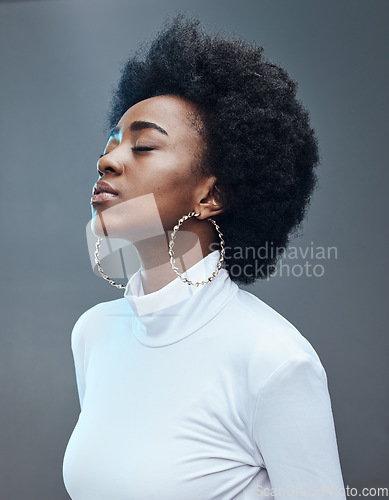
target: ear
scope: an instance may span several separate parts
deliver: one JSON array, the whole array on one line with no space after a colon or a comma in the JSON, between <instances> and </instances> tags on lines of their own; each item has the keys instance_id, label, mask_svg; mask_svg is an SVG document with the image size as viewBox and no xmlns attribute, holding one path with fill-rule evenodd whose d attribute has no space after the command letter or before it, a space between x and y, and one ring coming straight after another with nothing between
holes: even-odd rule
<instances>
[{"instance_id":1,"label":"ear","mask_svg":"<svg viewBox=\"0 0 389 500\"><path fill-rule=\"evenodd\" d=\"M217 180L214 176L210 176L206 181L199 192L199 201L196 206L196 212L202 214L196 219L205 219L219 214L223 212L224 208L221 199L221 193L220 189L217 185Z\"/></svg>"}]
</instances>

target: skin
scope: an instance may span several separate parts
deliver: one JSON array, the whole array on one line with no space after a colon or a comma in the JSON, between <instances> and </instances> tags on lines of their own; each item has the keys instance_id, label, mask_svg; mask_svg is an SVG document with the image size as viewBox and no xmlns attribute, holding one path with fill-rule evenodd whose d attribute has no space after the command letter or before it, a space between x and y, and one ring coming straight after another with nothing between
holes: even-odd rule
<instances>
[{"instance_id":1,"label":"skin","mask_svg":"<svg viewBox=\"0 0 389 500\"><path fill-rule=\"evenodd\" d=\"M175 95L162 95L138 102L126 111L117 124L119 134L109 137L104 153L97 165L100 180L107 182L118 192L118 196L108 202L92 204L92 231L96 236L125 239L135 246L140 259L142 284L146 294L160 289L177 277L171 267L168 245L171 231L181 217L193 211L200 214L185 221L178 231L173 250L177 268L181 273L210 253L210 245L219 240L213 224L206 220L224 211L214 187L217 178L200 175L192 168L205 144L191 118L197 111L191 102ZM131 130L130 125L138 120L155 123L165 131L167 135L153 128L145 128L141 130ZM131 148L146 146L154 149L145 151L135 151Z\"/></svg>"}]
</instances>

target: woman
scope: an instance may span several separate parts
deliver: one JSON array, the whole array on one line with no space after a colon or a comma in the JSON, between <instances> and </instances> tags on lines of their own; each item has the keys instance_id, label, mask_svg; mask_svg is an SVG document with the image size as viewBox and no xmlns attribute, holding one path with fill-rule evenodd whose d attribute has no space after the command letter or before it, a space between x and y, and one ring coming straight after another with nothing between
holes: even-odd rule
<instances>
[{"instance_id":1,"label":"woman","mask_svg":"<svg viewBox=\"0 0 389 500\"><path fill-rule=\"evenodd\" d=\"M296 96L296 84L283 69L264 58L262 46L203 33L198 21L179 15L163 28L149 48L129 58L113 98L109 119L110 136L98 164L99 179L92 194L92 230L97 238L96 261L103 276L114 286L121 287L103 271L99 258L100 237L122 238L132 243L138 252L141 268L129 279L122 298L98 304L80 316L71 334L81 411L65 453L63 470L65 485L73 500L160 499L172 500L251 499L261 496L345 498L326 374L317 353L296 328L264 302L237 286L271 276L281 251L303 219L316 182L315 169L319 161L317 143L306 110Z\"/></svg>"}]
</instances>

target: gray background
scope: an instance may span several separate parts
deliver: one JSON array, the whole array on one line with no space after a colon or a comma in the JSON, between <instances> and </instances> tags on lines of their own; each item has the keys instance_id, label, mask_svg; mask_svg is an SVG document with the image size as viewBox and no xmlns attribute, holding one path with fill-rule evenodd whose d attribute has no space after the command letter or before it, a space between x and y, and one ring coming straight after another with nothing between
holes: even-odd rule
<instances>
[{"instance_id":1,"label":"gray background","mask_svg":"<svg viewBox=\"0 0 389 500\"><path fill-rule=\"evenodd\" d=\"M316 193L308 218L293 245L337 246L338 258L318 262L326 267L323 277L276 277L247 288L290 320L315 347L327 371L345 485L355 488L389 486L388 355L387 314L387 250L388 62L388 1L326 0L179 1L81 0L74 2L54 1L4 2L0 3L1 167L1 322L0 499L68 499L62 480L63 453L77 419L79 407L69 335L76 320L87 309L100 302L122 297L121 293L92 272L84 230L90 218L90 191L96 177L96 161L104 146L103 124L111 92L118 78L120 65L139 42L151 38L166 15L182 11L199 15L208 31L223 30L263 44L268 58L284 66L299 83L299 96L308 108L321 146L320 188Z\"/></svg>"}]
</instances>

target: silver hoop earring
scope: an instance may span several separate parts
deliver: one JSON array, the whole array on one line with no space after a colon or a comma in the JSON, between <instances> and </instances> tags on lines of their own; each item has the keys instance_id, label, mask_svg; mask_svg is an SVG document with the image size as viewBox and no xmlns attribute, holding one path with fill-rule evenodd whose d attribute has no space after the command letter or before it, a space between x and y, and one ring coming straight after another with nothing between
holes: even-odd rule
<instances>
[{"instance_id":1,"label":"silver hoop earring","mask_svg":"<svg viewBox=\"0 0 389 500\"><path fill-rule=\"evenodd\" d=\"M113 286L114 286L119 289L124 289L127 287L120 284L116 283L105 274L102 268L99 258L99 253L100 245L102 238L98 237L98 239L96 243L96 249L94 253L95 261L97 265L99 272L103 278L107 281Z\"/></svg>"},{"instance_id":2,"label":"silver hoop earring","mask_svg":"<svg viewBox=\"0 0 389 500\"><path fill-rule=\"evenodd\" d=\"M180 274L177 267L175 265L174 253L173 251L174 241L177 232L184 221L193 216L199 216L199 214L194 211L188 214L183 216L174 227L170 240L169 244L169 248L170 262L173 270L183 282L189 285L199 286L204 285L208 283L214 279L219 272L221 268L225 255L225 251L223 235L217 223L212 219L206 219L213 223L218 233L220 240L220 244L221 248L219 261L216 269L212 274L206 281L194 282L191 281Z\"/></svg>"}]
</instances>

